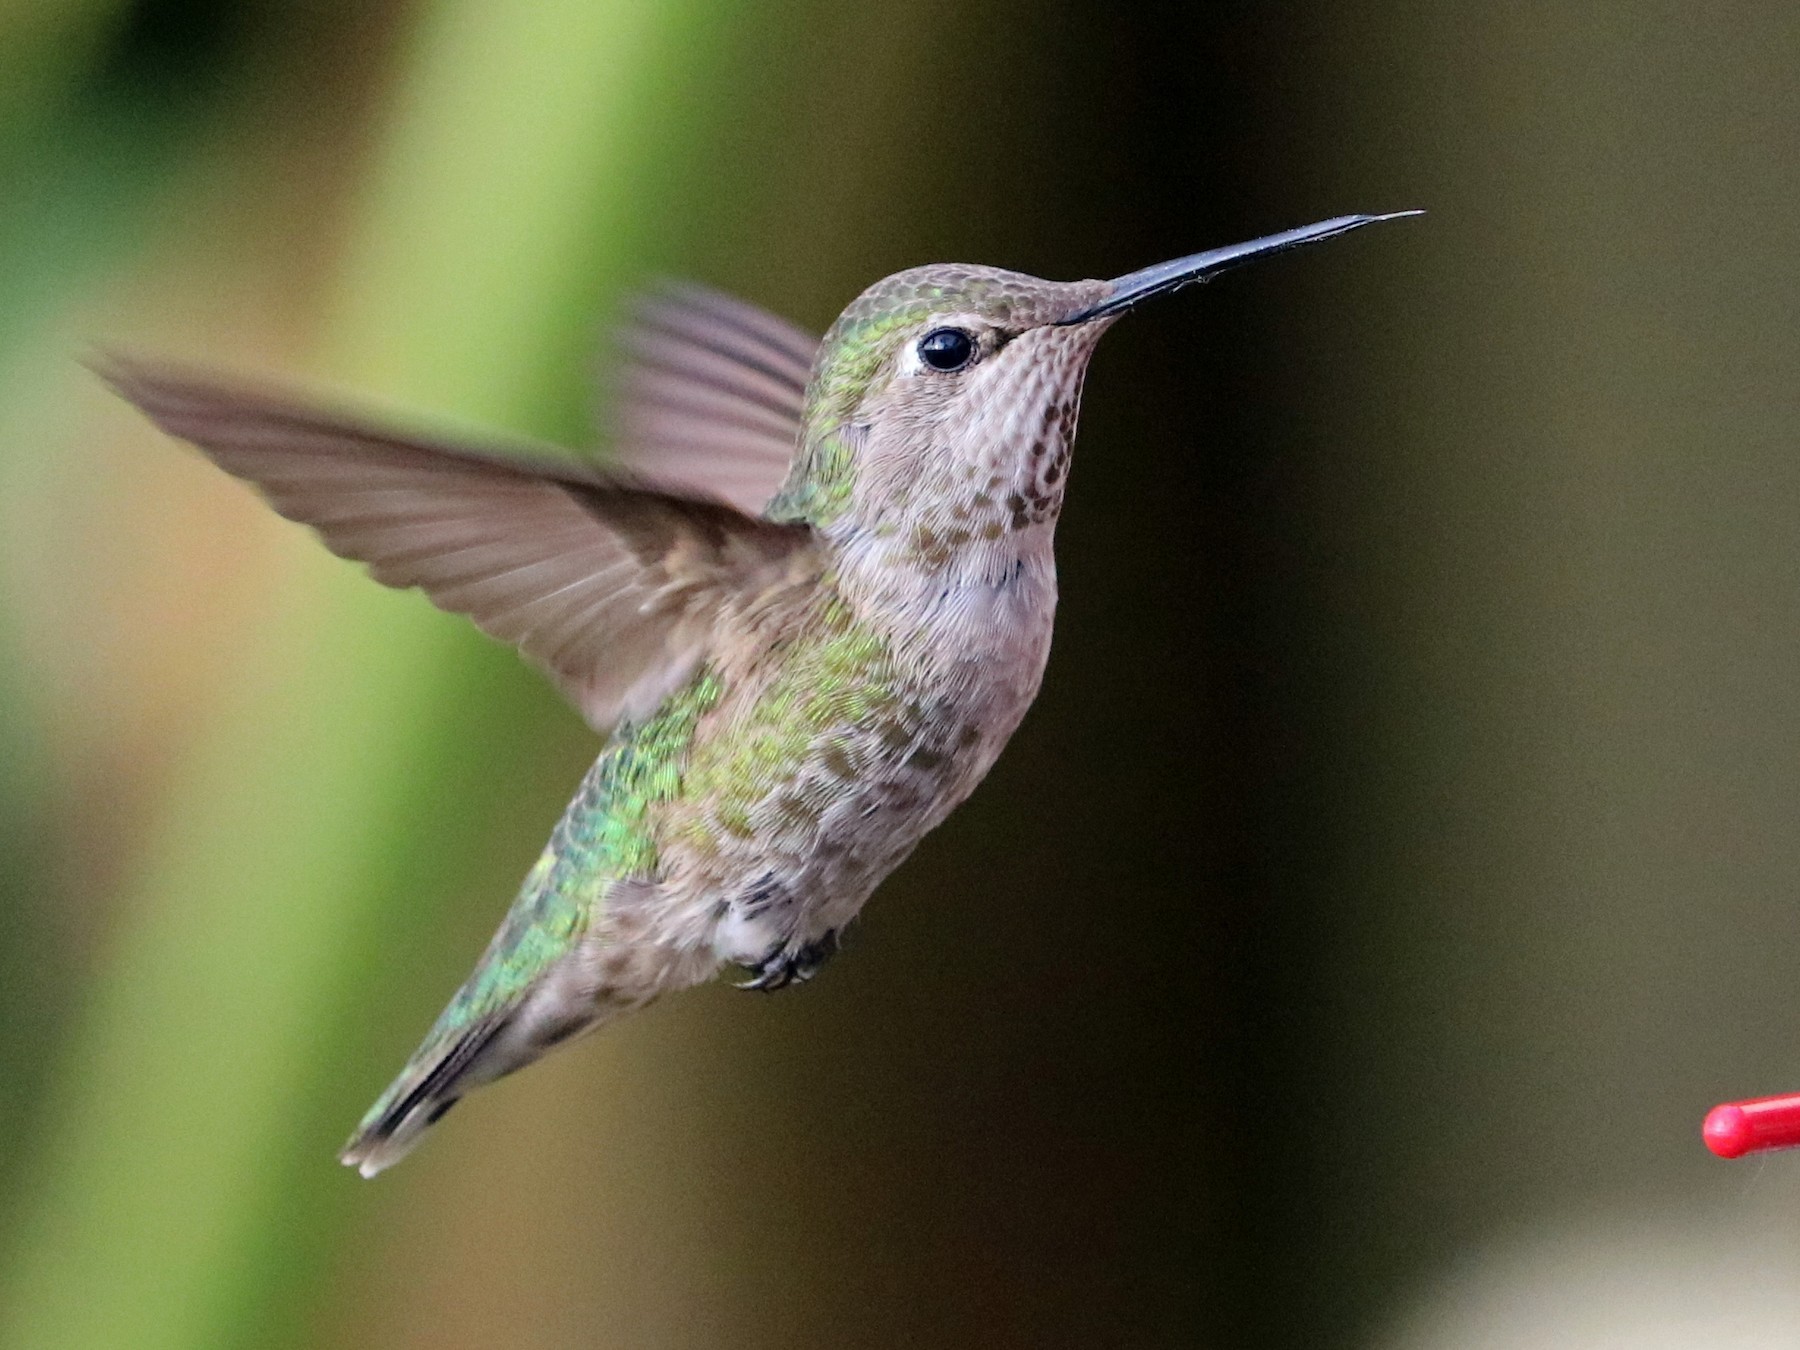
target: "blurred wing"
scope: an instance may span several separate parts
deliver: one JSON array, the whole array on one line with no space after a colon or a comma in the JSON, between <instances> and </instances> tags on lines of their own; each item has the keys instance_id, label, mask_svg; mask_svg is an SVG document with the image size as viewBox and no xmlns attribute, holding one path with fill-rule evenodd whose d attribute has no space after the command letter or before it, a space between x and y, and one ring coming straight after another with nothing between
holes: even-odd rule
<instances>
[{"instance_id":1,"label":"blurred wing","mask_svg":"<svg viewBox=\"0 0 1800 1350\"><path fill-rule=\"evenodd\" d=\"M392 587L420 587L438 606L465 615L548 670L590 724L604 733L621 718L644 715L682 681L704 655L721 616L741 608L771 588L808 575L816 557L810 530L758 520L718 501L666 492L652 484L574 463L489 454L398 436L319 413L292 402L133 360L110 359L98 372L167 433L196 445L227 472L253 483L281 515L314 527L334 553L367 563L374 578Z\"/></svg>"},{"instance_id":2,"label":"blurred wing","mask_svg":"<svg viewBox=\"0 0 1800 1350\"><path fill-rule=\"evenodd\" d=\"M747 514L758 514L781 487L800 436L805 390L819 341L783 319L719 292L682 285L645 299L619 337L625 359L613 402L612 427L616 457L629 469L685 491L725 501Z\"/></svg>"}]
</instances>

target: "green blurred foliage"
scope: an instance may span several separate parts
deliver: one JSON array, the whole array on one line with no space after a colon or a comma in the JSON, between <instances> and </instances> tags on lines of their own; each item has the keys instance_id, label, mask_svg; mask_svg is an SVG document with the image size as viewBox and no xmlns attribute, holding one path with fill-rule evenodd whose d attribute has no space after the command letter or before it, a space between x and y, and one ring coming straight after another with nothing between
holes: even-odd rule
<instances>
[{"instance_id":1,"label":"green blurred foliage","mask_svg":"<svg viewBox=\"0 0 1800 1350\"><path fill-rule=\"evenodd\" d=\"M1794 1086L1800 568L1796 556L1796 18L1787 6L1736 4L1693 16L1653 5L1191 7L1009 4L949 11L693 0L0 4L0 1082L0 1346L1357 1345L1511 1344L1551 1292L1573 1309L1603 1275L1590 1342L1660 1290L1727 1288L1671 1234L1795 1235L1780 1164L1745 1186L1691 1137L1712 1099ZM710 988L652 1011L478 1099L401 1169L370 1186L332 1165L333 1148L465 972L595 746L518 661L414 597L384 593L111 403L77 365L96 339L320 378L397 406L587 446L605 315L649 275L693 274L820 327L865 283L908 264L963 257L1064 277L1099 274L1343 211L1413 206L1431 217L1236 277L1121 324L1096 361L1062 550L1066 602L1044 699L989 783L884 890L824 979L772 1001ZM1483 1312L1481 1278L1524 1291Z\"/></svg>"}]
</instances>

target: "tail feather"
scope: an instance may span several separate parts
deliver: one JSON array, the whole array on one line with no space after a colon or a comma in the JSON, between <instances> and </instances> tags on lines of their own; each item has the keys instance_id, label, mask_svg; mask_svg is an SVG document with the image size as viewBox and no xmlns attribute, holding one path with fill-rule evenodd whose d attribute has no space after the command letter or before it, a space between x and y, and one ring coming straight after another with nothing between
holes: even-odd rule
<instances>
[{"instance_id":1,"label":"tail feather","mask_svg":"<svg viewBox=\"0 0 1800 1350\"><path fill-rule=\"evenodd\" d=\"M422 1047L372 1107L338 1156L370 1178L406 1156L427 1130L467 1093L526 1065L548 1051L621 1014L643 1006L665 990L693 985L716 974L720 961L708 947L682 948L648 944L610 946L604 963L584 956L556 962L509 999L493 999L476 1012L469 1006L483 992L487 958L439 1018Z\"/></svg>"},{"instance_id":2,"label":"tail feather","mask_svg":"<svg viewBox=\"0 0 1800 1350\"><path fill-rule=\"evenodd\" d=\"M371 1108L338 1156L343 1165L356 1167L365 1178L371 1178L405 1156L417 1143L427 1128L443 1117L468 1090L499 1075L493 1072L476 1075L470 1072L511 1019L495 1018L472 1026L442 1048L429 1047L414 1059Z\"/></svg>"}]
</instances>

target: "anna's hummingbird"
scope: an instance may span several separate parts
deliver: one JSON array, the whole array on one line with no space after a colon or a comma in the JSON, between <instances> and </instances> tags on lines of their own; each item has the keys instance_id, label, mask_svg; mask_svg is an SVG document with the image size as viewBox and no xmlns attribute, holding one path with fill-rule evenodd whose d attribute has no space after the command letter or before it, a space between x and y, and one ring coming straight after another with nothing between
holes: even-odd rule
<instances>
[{"instance_id":1,"label":"anna's hummingbird","mask_svg":"<svg viewBox=\"0 0 1800 1350\"><path fill-rule=\"evenodd\" d=\"M1252 259L1396 217L1347 216L1103 280L1057 283L988 267L939 264L906 270L870 286L817 342L779 318L709 291L681 290L646 306L627 335L616 468L423 440L323 414L297 403L124 358L103 363L101 374L167 432L188 441L389 586L416 586L544 667L606 743L476 968L344 1148L341 1159L370 1176L396 1161L465 1094L615 1016L737 964L752 973L746 987L772 991L813 976L874 888L985 776L1038 691L1050 643L1056 588L1052 548L1086 365L1100 335L1135 304Z\"/></svg>"}]
</instances>

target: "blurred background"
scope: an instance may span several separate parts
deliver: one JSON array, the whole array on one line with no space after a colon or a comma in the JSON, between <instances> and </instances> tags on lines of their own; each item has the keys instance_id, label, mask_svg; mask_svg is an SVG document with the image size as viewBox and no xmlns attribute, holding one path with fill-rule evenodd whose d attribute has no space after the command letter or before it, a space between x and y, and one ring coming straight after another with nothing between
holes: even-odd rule
<instances>
[{"instance_id":1,"label":"blurred background","mask_svg":"<svg viewBox=\"0 0 1800 1350\"><path fill-rule=\"evenodd\" d=\"M308 0L0 0L0 1341L12 1347L1451 1347L1800 1345L1800 1162L1720 1164L1701 1149L1697 1122L1717 1099L1800 1088L1800 177L1800 8L1655 3L847 6L816 0ZM1059 278L1102 275L1348 211L1431 211L1143 309L1096 358L1060 549L1064 603L1044 696L987 785L883 889L823 979L773 1000L712 987L664 1004L476 1099L395 1172L364 1184L332 1154L468 969L596 747L574 715L517 659L415 596L384 592L104 393L79 359L103 342L357 390L380 402L584 445L606 316L651 275L693 276L821 328L870 280L922 261L983 261Z\"/></svg>"}]
</instances>

